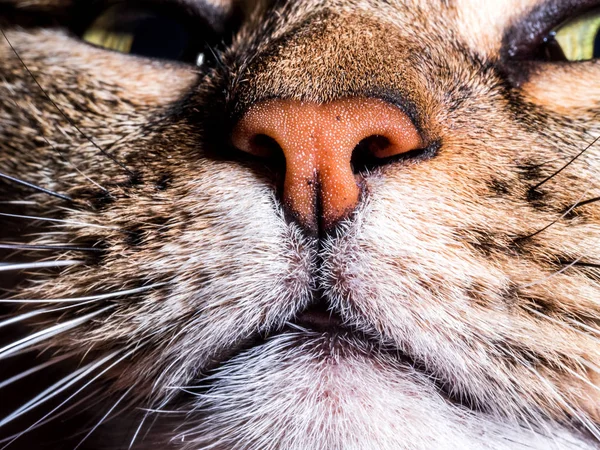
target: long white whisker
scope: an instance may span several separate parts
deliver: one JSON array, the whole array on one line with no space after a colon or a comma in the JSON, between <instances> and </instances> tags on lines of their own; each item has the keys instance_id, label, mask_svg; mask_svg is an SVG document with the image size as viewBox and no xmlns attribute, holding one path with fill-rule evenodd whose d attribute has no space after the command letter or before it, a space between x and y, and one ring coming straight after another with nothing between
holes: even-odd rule
<instances>
[{"instance_id":1,"label":"long white whisker","mask_svg":"<svg viewBox=\"0 0 600 450\"><path fill-rule=\"evenodd\" d=\"M26 377L42 370L65 360L72 356L72 352L52 359L51 360L31 368L1 382L0 383L0 389L1 389L9 385Z\"/></svg>"},{"instance_id":2,"label":"long white whisker","mask_svg":"<svg viewBox=\"0 0 600 450\"><path fill-rule=\"evenodd\" d=\"M563 367L563 369L567 371L580 380L595 390L600 391L600 386L597 386L580 374L568 367Z\"/></svg>"},{"instance_id":3,"label":"long white whisker","mask_svg":"<svg viewBox=\"0 0 600 450\"><path fill-rule=\"evenodd\" d=\"M190 411L172 410L157 409L147 408L141 408L141 410L147 412L147 413L166 414L173 414L180 415L184 414Z\"/></svg>"},{"instance_id":4,"label":"long white whisker","mask_svg":"<svg viewBox=\"0 0 600 450\"><path fill-rule=\"evenodd\" d=\"M66 322L57 324L49 328L36 332L31 335L10 344L0 349L0 360L4 359L9 356L23 349L31 346L36 343L43 341L51 337L59 334L76 327L86 322L92 318L106 311L115 307L115 305L110 305L100 310Z\"/></svg>"},{"instance_id":5,"label":"long white whisker","mask_svg":"<svg viewBox=\"0 0 600 450\"><path fill-rule=\"evenodd\" d=\"M62 307L49 309L40 309L19 315L6 320L0 323L0 328L2 328L15 323L24 321L32 317L35 317L39 315L60 311L64 310L71 309L83 306L87 304L93 303L93 301L86 301L83 302Z\"/></svg>"},{"instance_id":6,"label":"long white whisker","mask_svg":"<svg viewBox=\"0 0 600 450\"><path fill-rule=\"evenodd\" d=\"M131 450L139 434L150 412L146 412L135 432L128 448L128 450Z\"/></svg>"},{"instance_id":7,"label":"long white whisker","mask_svg":"<svg viewBox=\"0 0 600 450\"><path fill-rule=\"evenodd\" d=\"M60 155L61 159L74 168L74 170L87 180L103 191L108 193L108 190L99 184L80 170L72 161L68 160L62 152L56 147L42 134L42 137L50 147Z\"/></svg>"},{"instance_id":8,"label":"long white whisker","mask_svg":"<svg viewBox=\"0 0 600 450\"><path fill-rule=\"evenodd\" d=\"M0 328L2 328L10 325L16 323L26 320L29 318L34 317L38 315L43 314L51 310L45 309L40 309L40 310L28 312L11 318L0 322Z\"/></svg>"},{"instance_id":9,"label":"long white whisker","mask_svg":"<svg viewBox=\"0 0 600 450\"><path fill-rule=\"evenodd\" d=\"M567 329L586 337L600 343L600 339L596 337L590 335L564 322L551 317L536 310L527 306L523 305L522 308L538 316L543 318L548 321L556 324Z\"/></svg>"},{"instance_id":10,"label":"long white whisker","mask_svg":"<svg viewBox=\"0 0 600 450\"><path fill-rule=\"evenodd\" d=\"M98 389L87 395L69 407L49 418L35 425L32 429L36 429L64 415L82 405L86 402L88 402L82 409L86 409L89 405L88 401L94 398L97 398L99 393L102 392L102 389ZM3 444L12 440L19 436L19 432L14 434L0 439L0 444ZM81 408L77 411L80 412Z\"/></svg>"},{"instance_id":11,"label":"long white whisker","mask_svg":"<svg viewBox=\"0 0 600 450\"><path fill-rule=\"evenodd\" d=\"M565 317L565 320L567 320L575 325L583 328L590 332L595 334L600 335L600 329L595 329L592 327L569 317Z\"/></svg>"},{"instance_id":12,"label":"long white whisker","mask_svg":"<svg viewBox=\"0 0 600 450\"><path fill-rule=\"evenodd\" d=\"M600 374L600 367L583 358L577 358L577 359L580 364L597 373Z\"/></svg>"},{"instance_id":13,"label":"long white whisker","mask_svg":"<svg viewBox=\"0 0 600 450\"><path fill-rule=\"evenodd\" d=\"M110 293L74 298L44 299L8 299L0 300L0 303L17 303L24 304L31 303L35 304L54 303L86 302L89 302L99 300L104 300L112 298L134 294L142 292L166 285L167 283L157 283L155 284L141 287L133 289Z\"/></svg>"},{"instance_id":14,"label":"long white whisker","mask_svg":"<svg viewBox=\"0 0 600 450\"><path fill-rule=\"evenodd\" d=\"M46 389L3 419L0 423L0 427L1 427L13 421L17 418L31 410L45 403L64 391L96 369L111 359L114 358L117 353L115 352L98 361L89 364L75 371L71 374L65 377Z\"/></svg>"},{"instance_id":15,"label":"long white whisker","mask_svg":"<svg viewBox=\"0 0 600 450\"><path fill-rule=\"evenodd\" d=\"M542 283L556 276L561 274L581 261L582 257L579 257L570 263L559 270L551 274L544 278L525 285L519 286L518 289L523 289L531 287Z\"/></svg>"},{"instance_id":16,"label":"long white whisker","mask_svg":"<svg viewBox=\"0 0 600 450\"><path fill-rule=\"evenodd\" d=\"M61 260L57 261L48 261L32 263L12 264L0 264L0 272L13 271L35 269L45 268L74 266L77 265L82 264L82 261L76 260Z\"/></svg>"},{"instance_id":17,"label":"long white whisker","mask_svg":"<svg viewBox=\"0 0 600 450\"><path fill-rule=\"evenodd\" d=\"M50 218L36 216L22 215L4 213L0 213L0 216L4 217L17 218L36 220L48 222L59 223L63 224L74 225L97 228L118 230L118 228L114 227L105 226L101 225L75 221Z\"/></svg>"},{"instance_id":18,"label":"long white whisker","mask_svg":"<svg viewBox=\"0 0 600 450\"><path fill-rule=\"evenodd\" d=\"M100 420L88 433L79 443L73 450L77 450L89 437L106 419L112 412L121 402L131 391L135 386L131 386L115 403Z\"/></svg>"},{"instance_id":19,"label":"long white whisker","mask_svg":"<svg viewBox=\"0 0 600 450\"><path fill-rule=\"evenodd\" d=\"M13 442L24 434L36 427L39 423L44 421L45 419L53 414L94 382L103 375L125 359L129 357L139 349L139 346L135 346L137 347L130 351L107 367L89 381L51 411L44 416L36 422L20 433L13 439L4 446L1 450L5 449L13 443Z\"/></svg>"},{"instance_id":20,"label":"long white whisker","mask_svg":"<svg viewBox=\"0 0 600 450\"><path fill-rule=\"evenodd\" d=\"M131 450L144 424L148 417L151 412L149 409L145 409L145 413L130 443L128 450ZM156 420L156 416L152 423L142 438L142 442L145 439ZM151 391L151 395L154 393L156 386L155 384ZM162 408L164 401L163 404L159 405L158 408Z\"/></svg>"},{"instance_id":21,"label":"long white whisker","mask_svg":"<svg viewBox=\"0 0 600 450\"><path fill-rule=\"evenodd\" d=\"M594 437L598 440L600 440L600 431L596 425L585 415L580 414L577 410L571 406L557 390L555 386L549 382L546 378L541 376L534 368L528 367L528 369L534 373L542 383L546 385L553 393L557 401L565 407L572 416L577 418Z\"/></svg>"},{"instance_id":22,"label":"long white whisker","mask_svg":"<svg viewBox=\"0 0 600 450\"><path fill-rule=\"evenodd\" d=\"M29 201L21 200L19 201L0 201L0 204L21 205L37 205L38 203L34 201Z\"/></svg>"}]
</instances>

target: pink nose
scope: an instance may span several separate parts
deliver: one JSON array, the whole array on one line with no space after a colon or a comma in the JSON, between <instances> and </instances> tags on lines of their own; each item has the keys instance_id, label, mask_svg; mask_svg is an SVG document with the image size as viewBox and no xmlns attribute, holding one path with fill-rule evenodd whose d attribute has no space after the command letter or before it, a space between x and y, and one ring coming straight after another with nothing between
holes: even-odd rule
<instances>
[{"instance_id":1,"label":"pink nose","mask_svg":"<svg viewBox=\"0 0 600 450\"><path fill-rule=\"evenodd\" d=\"M309 103L287 100L271 100L254 105L246 112L233 131L232 142L238 149L258 156L271 157L272 147L265 146L265 142L275 142L282 151L286 161L286 169L283 196L285 205L304 226L313 229L320 223L326 229L348 216L356 207L359 201L360 191L351 163L353 152L364 139L375 138L368 151L376 158L385 158L421 148L423 144L421 136L408 116L398 108L381 100L364 98L350 98L324 104Z\"/></svg>"}]
</instances>

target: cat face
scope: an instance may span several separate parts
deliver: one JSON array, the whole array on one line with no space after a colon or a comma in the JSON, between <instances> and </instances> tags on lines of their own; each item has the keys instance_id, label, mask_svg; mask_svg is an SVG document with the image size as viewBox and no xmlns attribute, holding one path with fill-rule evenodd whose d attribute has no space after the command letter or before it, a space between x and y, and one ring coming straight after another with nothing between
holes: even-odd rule
<instances>
[{"instance_id":1,"label":"cat face","mask_svg":"<svg viewBox=\"0 0 600 450\"><path fill-rule=\"evenodd\" d=\"M88 417L92 424L51 422L52 432L86 448L275 449L431 449L596 448L600 439L599 265L598 150L600 91L592 81L600 72L593 54L573 63L552 33L581 18L594 17L595 1L363 0L94 2L92 6L72 0L4 0L0 10L0 196L3 300L10 308L1 329L3 378L24 375L9 386L0 438L34 427L12 444L14 448L47 439L37 425L60 414ZM154 21L142 45L127 43L128 33L143 18Z\"/></svg>"}]
</instances>

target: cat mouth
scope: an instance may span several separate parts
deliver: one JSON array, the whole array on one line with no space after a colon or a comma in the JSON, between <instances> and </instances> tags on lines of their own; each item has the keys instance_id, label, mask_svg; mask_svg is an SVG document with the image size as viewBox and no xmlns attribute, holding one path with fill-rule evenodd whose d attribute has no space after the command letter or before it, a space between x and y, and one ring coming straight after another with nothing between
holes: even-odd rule
<instances>
[{"instance_id":1,"label":"cat mouth","mask_svg":"<svg viewBox=\"0 0 600 450\"><path fill-rule=\"evenodd\" d=\"M341 355L357 351L365 355L376 355L386 354L399 365L421 374L433 384L438 393L448 404L458 407L476 410L468 400L468 395L461 395L445 382L441 381L440 373L420 360L378 334L358 327L353 324L349 324L335 308L331 306L324 297L320 297L281 326L264 333L258 333L221 353L215 358L209 372L217 371L229 362L241 356L246 355L266 345L272 340L283 338L287 341L294 341L299 348L309 342L321 342L321 358L328 358L334 355Z\"/></svg>"},{"instance_id":2,"label":"cat mouth","mask_svg":"<svg viewBox=\"0 0 600 450\"><path fill-rule=\"evenodd\" d=\"M326 301L321 299L298 314L292 321L287 324L288 327L295 327L302 329L318 332L335 333L344 333L353 332L350 328L346 326L340 314L328 305Z\"/></svg>"},{"instance_id":3,"label":"cat mouth","mask_svg":"<svg viewBox=\"0 0 600 450\"><path fill-rule=\"evenodd\" d=\"M398 362L409 366L433 379L438 377L430 370L426 370L424 365L406 352L377 334L357 327L348 323L336 309L330 306L323 297L296 315L292 321L286 322L284 327L266 336L265 341L283 334L296 334L301 342L309 338L314 338L318 339L327 338L331 351L342 350L348 350L352 347L360 347L365 354L367 348L377 352L389 354Z\"/></svg>"}]
</instances>

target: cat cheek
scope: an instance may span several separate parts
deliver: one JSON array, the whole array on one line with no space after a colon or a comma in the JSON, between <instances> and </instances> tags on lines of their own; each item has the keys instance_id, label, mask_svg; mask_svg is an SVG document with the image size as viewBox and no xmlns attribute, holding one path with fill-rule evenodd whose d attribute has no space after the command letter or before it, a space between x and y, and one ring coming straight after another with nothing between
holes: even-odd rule
<instances>
[{"instance_id":1,"label":"cat cheek","mask_svg":"<svg viewBox=\"0 0 600 450\"><path fill-rule=\"evenodd\" d=\"M588 376L589 383L584 383L582 389L584 393L581 404L581 408L588 414L593 421L600 422L600 373L590 370Z\"/></svg>"},{"instance_id":2,"label":"cat cheek","mask_svg":"<svg viewBox=\"0 0 600 450\"><path fill-rule=\"evenodd\" d=\"M118 91L118 97L120 101L147 108L164 106L180 99L197 81L198 75L193 68L187 65L143 58L98 48L66 35L62 31L50 30L44 30L35 32L10 32L8 36L24 61L29 64L35 60L36 67L46 67L43 72L39 71L38 78L46 87L54 83L59 84L61 80L68 80L75 76L81 89L87 84L90 91L97 92L99 84L104 86L105 90ZM61 61L58 66L55 61ZM7 48L7 55L11 55Z\"/></svg>"},{"instance_id":3,"label":"cat cheek","mask_svg":"<svg viewBox=\"0 0 600 450\"><path fill-rule=\"evenodd\" d=\"M562 377L557 380L556 385L561 391L566 393L565 398L572 407L566 407L562 405L567 415L574 416L576 412L579 415L585 415L595 422L600 422L600 373L595 369L590 368L586 370L582 368L576 369L568 368L566 373ZM595 358L588 355L582 355L581 360L593 362Z\"/></svg>"},{"instance_id":4,"label":"cat cheek","mask_svg":"<svg viewBox=\"0 0 600 450\"><path fill-rule=\"evenodd\" d=\"M591 81L600 78L600 64L596 61L585 62L558 66L551 64L541 64L537 70L532 73L531 77L522 87L524 98L546 109L568 116L575 116L580 113L584 113L596 108L600 99L600 85Z\"/></svg>"},{"instance_id":5,"label":"cat cheek","mask_svg":"<svg viewBox=\"0 0 600 450\"><path fill-rule=\"evenodd\" d=\"M461 12L456 19L456 29L462 40L473 50L490 55L496 55L500 50L505 27L521 15L525 13L530 6L529 2L522 1L518 3L507 1L493 1L483 2L479 0L454 0L456 10Z\"/></svg>"}]
</instances>

